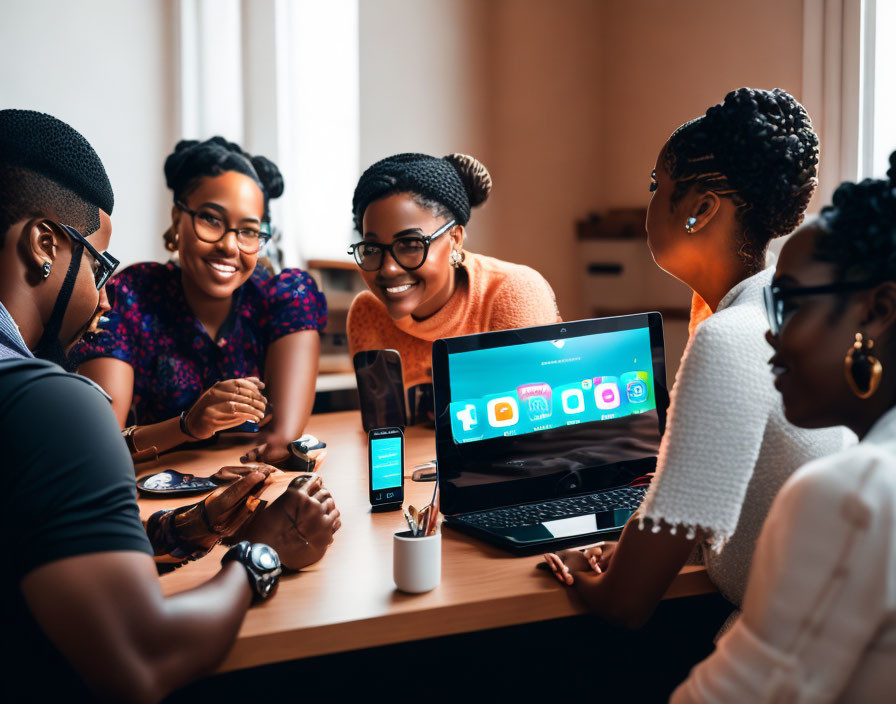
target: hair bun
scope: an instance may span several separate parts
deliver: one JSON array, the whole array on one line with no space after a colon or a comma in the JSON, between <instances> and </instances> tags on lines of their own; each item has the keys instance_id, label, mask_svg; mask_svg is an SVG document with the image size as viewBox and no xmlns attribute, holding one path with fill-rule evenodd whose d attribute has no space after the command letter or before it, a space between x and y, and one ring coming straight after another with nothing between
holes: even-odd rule
<instances>
[{"instance_id":1,"label":"hair bun","mask_svg":"<svg viewBox=\"0 0 896 704\"><path fill-rule=\"evenodd\" d=\"M269 199L274 199L280 197L284 190L284 181L281 173L278 167L270 160L263 156L253 156L251 160L252 165L258 175L265 193Z\"/></svg>"},{"instance_id":2,"label":"hair bun","mask_svg":"<svg viewBox=\"0 0 896 704\"><path fill-rule=\"evenodd\" d=\"M164 172L168 188L173 191L176 200L182 198L192 190L202 178L218 176L229 171L233 171L247 176L257 183L264 196L265 216L268 217L268 201L281 195L284 189L283 177L277 166L270 160L262 156L252 156L243 150L239 145L220 136L215 136L205 141L191 140L180 140L165 161Z\"/></svg>"},{"instance_id":3,"label":"hair bun","mask_svg":"<svg viewBox=\"0 0 896 704\"><path fill-rule=\"evenodd\" d=\"M492 188L492 179L486 167L477 159L469 155L454 153L444 157L458 172L469 199L471 207L475 207L486 201Z\"/></svg>"},{"instance_id":4,"label":"hair bun","mask_svg":"<svg viewBox=\"0 0 896 704\"><path fill-rule=\"evenodd\" d=\"M712 145L723 171L732 185L749 205L748 224L757 233L764 232L773 237L789 234L800 223L809 200L817 185L818 141L809 116L803 106L784 90L776 89L770 91L746 88L741 88L729 93L721 104L707 110L706 119Z\"/></svg>"},{"instance_id":5,"label":"hair bun","mask_svg":"<svg viewBox=\"0 0 896 704\"><path fill-rule=\"evenodd\" d=\"M182 166L193 148L200 143L198 140L188 140L184 139L179 141L176 145L174 150L166 159L164 165L164 173L167 187L173 191L178 180L178 175Z\"/></svg>"}]
</instances>

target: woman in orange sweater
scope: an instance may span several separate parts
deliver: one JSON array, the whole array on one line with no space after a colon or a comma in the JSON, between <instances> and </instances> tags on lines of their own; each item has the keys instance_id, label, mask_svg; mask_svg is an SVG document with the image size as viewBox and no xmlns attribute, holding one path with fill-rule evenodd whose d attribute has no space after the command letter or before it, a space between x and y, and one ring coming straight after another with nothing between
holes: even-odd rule
<instances>
[{"instance_id":1,"label":"woman in orange sweater","mask_svg":"<svg viewBox=\"0 0 896 704\"><path fill-rule=\"evenodd\" d=\"M370 290L357 295L350 308L347 325L350 352L380 349L398 349L402 359L404 382L418 409L431 405L431 342L444 337L559 322L560 318L553 292L546 280L533 269L464 251L463 247L471 209L487 200L492 184L489 173L477 159L456 153L440 158L421 154L398 154L375 163L362 174L353 197L354 223L363 239L350 247Z\"/></svg>"}]
</instances>

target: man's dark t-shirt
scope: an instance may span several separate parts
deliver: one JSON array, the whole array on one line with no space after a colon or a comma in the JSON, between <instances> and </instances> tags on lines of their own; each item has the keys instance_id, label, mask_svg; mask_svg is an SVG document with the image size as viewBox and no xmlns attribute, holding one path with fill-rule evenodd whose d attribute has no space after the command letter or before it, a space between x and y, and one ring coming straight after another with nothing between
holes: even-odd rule
<instances>
[{"instance_id":1,"label":"man's dark t-shirt","mask_svg":"<svg viewBox=\"0 0 896 704\"><path fill-rule=\"evenodd\" d=\"M53 363L35 359L0 361L0 427L3 485L0 497L0 540L2 544L2 630L3 646L1 699L8 701L41 700L56 692L66 691L68 701L82 697L85 692L76 674L39 628L28 608L20 588L22 578L37 567L65 558L106 551L136 551L153 554L138 512L132 461L107 398L88 379L67 373Z\"/></svg>"}]
</instances>

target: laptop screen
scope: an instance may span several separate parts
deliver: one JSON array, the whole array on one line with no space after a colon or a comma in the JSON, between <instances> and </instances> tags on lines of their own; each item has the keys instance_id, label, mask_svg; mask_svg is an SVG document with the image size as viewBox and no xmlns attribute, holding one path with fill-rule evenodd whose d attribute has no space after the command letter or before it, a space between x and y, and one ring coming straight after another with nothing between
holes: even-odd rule
<instances>
[{"instance_id":1,"label":"laptop screen","mask_svg":"<svg viewBox=\"0 0 896 704\"><path fill-rule=\"evenodd\" d=\"M567 323L438 340L433 351L437 449L442 499L446 514L547 499L620 486L653 469L664 425L667 403L661 317L655 313Z\"/></svg>"},{"instance_id":2,"label":"laptop screen","mask_svg":"<svg viewBox=\"0 0 896 704\"><path fill-rule=\"evenodd\" d=\"M453 440L459 443L475 442L498 437L508 437L586 423L603 422L655 409L655 400L649 327L448 354L451 402L449 407Z\"/></svg>"}]
</instances>

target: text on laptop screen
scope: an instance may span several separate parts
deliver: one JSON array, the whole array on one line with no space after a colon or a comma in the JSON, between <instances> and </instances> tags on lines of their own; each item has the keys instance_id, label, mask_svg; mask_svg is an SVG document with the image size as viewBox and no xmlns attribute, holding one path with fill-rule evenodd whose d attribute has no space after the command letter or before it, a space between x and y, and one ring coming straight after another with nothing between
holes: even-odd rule
<instances>
[{"instance_id":1,"label":"text on laptop screen","mask_svg":"<svg viewBox=\"0 0 896 704\"><path fill-rule=\"evenodd\" d=\"M452 436L455 443L468 443L494 438L515 436L586 423L599 423L656 409L649 327L640 328L449 354L450 386L450 412Z\"/></svg>"}]
</instances>

